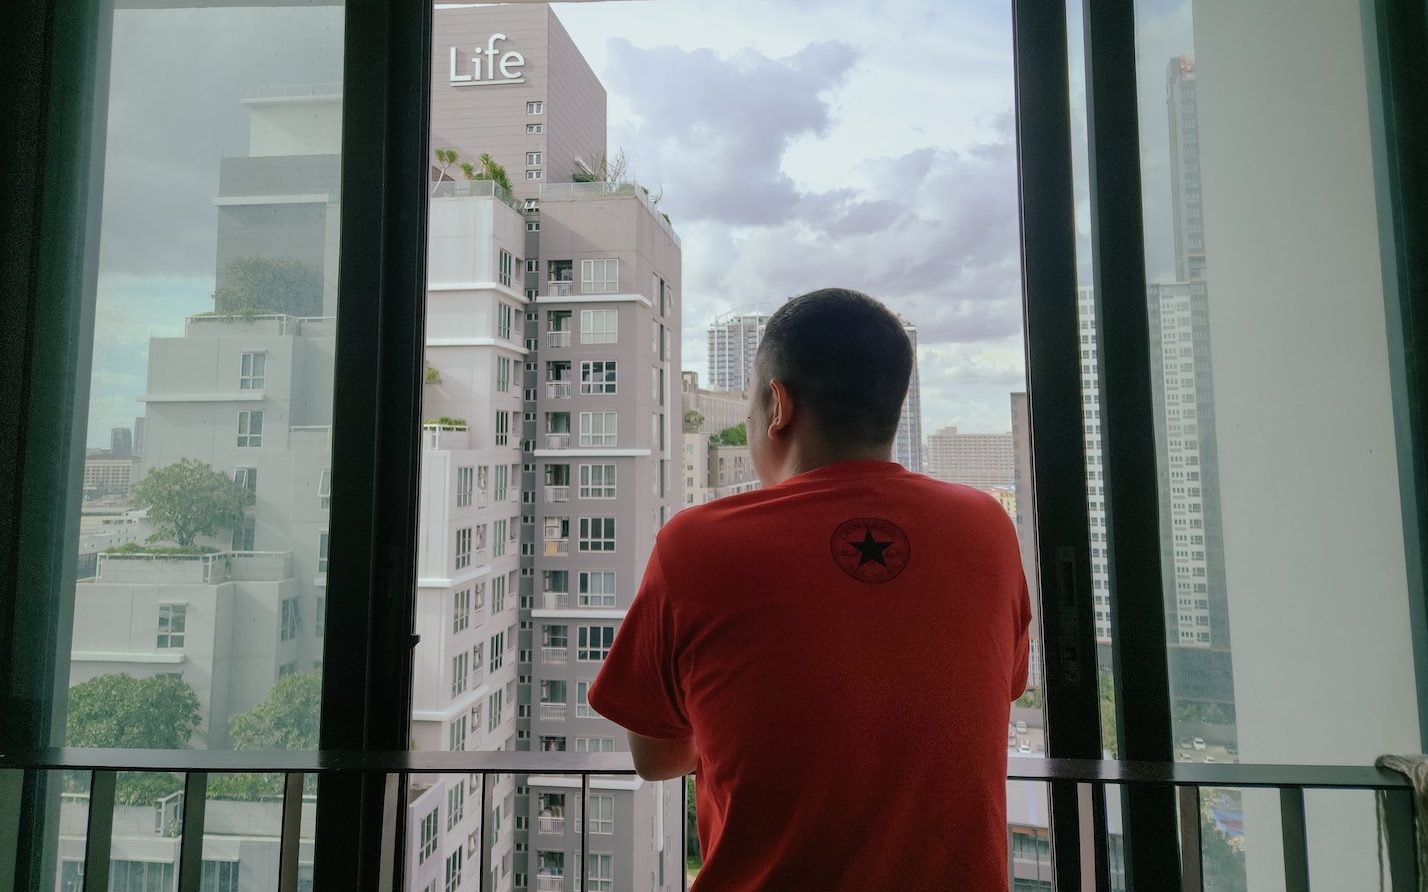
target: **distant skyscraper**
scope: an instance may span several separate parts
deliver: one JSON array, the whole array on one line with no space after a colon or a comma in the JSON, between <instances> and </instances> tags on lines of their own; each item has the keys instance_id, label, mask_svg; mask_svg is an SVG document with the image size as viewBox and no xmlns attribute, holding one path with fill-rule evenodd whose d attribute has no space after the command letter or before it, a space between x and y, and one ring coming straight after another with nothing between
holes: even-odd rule
<instances>
[{"instance_id":1,"label":"distant skyscraper","mask_svg":"<svg viewBox=\"0 0 1428 892\"><path fill-rule=\"evenodd\" d=\"M135 418L133 429L132 452L135 457L142 457L144 446L144 438L146 419L142 416Z\"/></svg>"},{"instance_id":2,"label":"distant skyscraper","mask_svg":"<svg viewBox=\"0 0 1428 892\"><path fill-rule=\"evenodd\" d=\"M1012 434L962 433L953 425L941 429L928 437L928 474L938 479L978 487L1012 487L1016 476Z\"/></svg>"},{"instance_id":3,"label":"distant skyscraper","mask_svg":"<svg viewBox=\"0 0 1428 892\"><path fill-rule=\"evenodd\" d=\"M914 357L908 391L903 406L894 444L893 459L911 471L922 473L924 469L921 420L920 389L917 355L917 327L900 318L912 344Z\"/></svg>"},{"instance_id":4,"label":"distant skyscraper","mask_svg":"<svg viewBox=\"0 0 1428 892\"><path fill-rule=\"evenodd\" d=\"M133 438L132 431L128 428L111 428L111 436L110 457L117 459L127 459L133 455Z\"/></svg>"},{"instance_id":5,"label":"distant skyscraper","mask_svg":"<svg viewBox=\"0 0 1428 892\"><path fill-rule=\"evenodd\" d=\"M768 314L729 315L718 319L707 329L708 371L711 389L742 392L748 390L751 382L753 360L769 318Z\"/></svg>"},{"instance_id":6,"label":"distant skyscraper","mask_svg":"<svg viewBox=\"0 0 1428 892\"><path fill-rule=\"evenodd\" d=\"M1206 263L1199 159L1197 93L1194 54L1185 54L1171 59L1167 67L1167 111L1170 135L1170 161L1172 184L1172 207L1175 248L1176 274L1179 281L1201 280L1205 277Z\"/></svg>"}]
</instances>

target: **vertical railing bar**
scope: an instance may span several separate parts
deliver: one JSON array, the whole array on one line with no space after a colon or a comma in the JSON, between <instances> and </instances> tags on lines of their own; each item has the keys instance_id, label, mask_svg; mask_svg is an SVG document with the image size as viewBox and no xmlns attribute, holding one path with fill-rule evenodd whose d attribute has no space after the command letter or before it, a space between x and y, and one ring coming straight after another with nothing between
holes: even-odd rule
<instances>
[{"instance_id":1,"label":"vertical railing bar","mask_svg":"<svg viewBox=\"0 0 1428 892\"><path fill-rule=\"evenodd\" d=\"M1388 846L1388 867L1392 890L1411 890L1419 888L1416 830L1413 795L1411 791L1405 790L1387 790L1379 792Z\"/></svg>"},{"instance_id":2,"label":"vertical railing bar","mask_svg":"<svg viewBox=\"0 0 1428 892\"><path fill-rule=\"evenodd\" d=\"M481 789L480 794L480 815L479 836L481 841L478 847L478 878L477 889L481 892L488 892L487 873L487 845L494 847L495 839L490 832L489 814L490 810L490 790L491 776L489 772L481 771L480 776Z\"/></svg>"},{"instance_id":3,"label":"vertical railing bar","mask_svg":"<svg viewBox=\"0 0 1428 892\"><path fill-rule=\"evenodd\" d=\"M582 782L580 812L581 852L580 859L580 888L582 892L589 884L589 843L590 821L588 812L590 783L590 776L588 772L581 772Z\"/></svg>"},{"instance_id":4,"label":"vertical railing bar","mask_svg":"<svg viewBox=\"0 0 1428 892\"><path fill-rule=\"evenodd\" d=\"M1094 888L1099 892L1111 892L1109 847L1107 829L1106 784L1097 782L1090 784L1091 832L1094 872ZM1115 794L1121 795L1118 789Z\"/></svg>"},{"instance_id":5,"label":"vertical railing bar","mask_svg":"<svg viewBox=\"0 0 1428 892\"><path fill-rule=\"evenodd\" d=\"M400 806L407 786L405 773L388 773L383 775L385 779L382 818L381 852L379 857L380 873L380 885L377 892L390 892L395 888L402 888L401 869L405 825L401 819L404 809Z\"/></svg>"},{"instance_id":6,"label":"vertical railing bar","mask_svg":"<svg viewBox=\"0 0 1428 892\"><path fill-rule=\"evenodd\" d=\"M185 774L183 805L182 832L180 846L178 872L178 892L201 892L202 878L202 861L206 815L207 772L193 771Z\"/></svg>"},{"instance_id":7,"label":"vertical railing bar","mask_svg":"<svg viewBox=\"0 0 1428 892\"><path fill-rule=\"evenodd\" d=\"M688 892L688 853L689 849L688 828L688 821L689 797L692 791L693 783L693 775L686 775L681 781L682 786L681 807L679 814L681 844L677 864L681 879L680 887L683 892Z\"/></svg>"},{"instance_id":8,"label":"vertical railing bar","mask_svg":"<svg viewBox=\"0 0 1428 892\"><path fill-rule=\"evenodd\" d=\"M89 809L87 819L85 858L84 892L107 892L109 885L110 862L117 772L111 770L96 770L91 772Z\"/></svg>"},{"instance_id":9,"label":"vertical railing bar","mask_svg":"<svg viewBox=\"0 0 1428 892\"><path fill-rule=\"evenodd\" d=\"M278 892L297 892L302 806L302 794L306 775L298 771L284 774L284 789L280 836Z\"/></svg>"},{"instance_id":10,"label":"vertical railing bar","mask_svg":"<svg viewBox=\"0 0 1428 892\"><path fill-rule=\"evenodd\" d=\"M1090 819L1083 817L1083 810L1089 815L1089 803L1081 803L1081 785L1071 780L1056 780L1049 783L1052 872L1054 888L1083 889L1093 875L1093 866L1081 858L1081 840L1086 837L1083 831L1089 831L1089 823L1083 828L1082 824Z\"/></svg>"},{"instance_id":11,"label":"vertical railing bar","mask_svg":"<svg viewBox=\"0 0 1428 892\"><path fill-rule=\"evenodd\" d=\"M1280 807L1286 892L1309 892L1310 887L1304 795L1303 787L1287 786L1280 789Z\"/></svg>"},{"instance_id":12,"label":"vertical railing bar","mask_svg":"<svg viewBox=\"0 0 1428 892\"><path fill-rule=\"evenodd\" d=\"M1179 807L1181 851L1182 892L1203 892L1200 804L1200 790L1198 786L1188 785L1177 788Z\"/></svg>"}]
</instances>

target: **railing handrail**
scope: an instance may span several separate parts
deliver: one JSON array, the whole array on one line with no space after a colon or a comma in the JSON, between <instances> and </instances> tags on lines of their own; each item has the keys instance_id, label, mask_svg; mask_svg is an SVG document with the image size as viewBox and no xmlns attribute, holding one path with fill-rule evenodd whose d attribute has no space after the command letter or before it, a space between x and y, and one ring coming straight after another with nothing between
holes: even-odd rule
<instances>
[{"instance_id":1,"label":"railing handrail","mask_svg":"<svg viewBox=\"0 0 1428 892\"><path fill-rule=\"evenodd\" d=\"M271 751L111 749L63 747L34 750L0 751L0 769L41 770L114 770L204 772L427 774L478 772L534 774L633 774L634 770L629 752L477 751L359 751L337 750L299 752ZM1410 782L1400 773L1371 766L1161 762L1018 757L1009 759L1007 780L1122 784L1139 783L1178 786L1389 790L1410 789Z\"/></svg>"}]
</instances>

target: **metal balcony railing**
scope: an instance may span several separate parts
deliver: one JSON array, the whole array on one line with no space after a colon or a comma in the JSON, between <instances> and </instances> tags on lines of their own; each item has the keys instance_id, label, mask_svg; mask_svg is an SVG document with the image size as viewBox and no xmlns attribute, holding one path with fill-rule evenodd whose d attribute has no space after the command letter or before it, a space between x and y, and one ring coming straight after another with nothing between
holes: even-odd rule
<instances>
[{"instance_id":1,"label":"metal balcony railing","mask_svg":"<svg viewBox=\"0 0 1428 892\"><path fill-rule=\"evenodd\" d=\"M558 592L548 591L543 593L542 597L543 609L548 610L561 610L568 609L569 605L569 592Z\"/></svg>"},{"instance_id":2,"label":"metal balcony railing","mask_svg":"<svg viewBox=\"0 0 1428 892\"><path fill-rule=\"evenodd\" d=\"M569 542L567 538L560 538L556 539L544 539L544 556L564 556L569 554Z\"/></svg>"},{"instance_id":3,"label":"metal balcony railing","mask_svg":"<svg viewBox=\"0 0 1428 892\"><path fill-rule=\"evenodd\" d=\"M564 720L566 717L567 704L563 703L539 703L539 718L547 720Z\"/></svg>"},{"instance_id":4,"label":"metal balcony railing","mask_svg":"<svg viewBox=\"0 0 1428 892\"><path fill-rule=\"evenodd\" d=\"M551 330L547 332L547 347L554 348L560 348L569 347L571 342L571 332L568 330Z\"/></svg>"},{"instance_id":5,"label":"metal balcony railing","mask_svg":"<svg viewBox=\"0 0 1428 892\"><path fill-rule=\"evenodd\" d=\"M565 665L568 661L568 646L543 646L541 649L541 660L543 664L552 665Z\"/></svg>"},{"instance_id":6,"label":"metal balcony railing","mask_svg":"<svg viewBox=\"0 0 1428 892\"><path fill-rule=\"evenodd\" d=\"M124 750L57 748L34 751L0 751L0 771L22 771L21 788L33 789L41 772L66 770L89 773L89 785L84 876L108 877L117 774L121 771L182 773L185 804L176 828L180 843L177 872L179 890L199 890L203 860L190 850L202 846L209 774L283 774L280 836L284 847L296 847L301 829L304 778L309 773L333 778L380 777L408 786L414 777L433 774L480 775L479 815L491 814L489 777L497 774L577 776L581 779L578 815L588 813L591 775L633 775L629 753L507 751L343 751L297 752L194 750ZM1304 806L1305 789L1372 791L1379 794L1387 841L1385 867L1394 889L1418 888L1412 785L1398 773L1372 767L1183 763L1021 758L1009 762L1007 779L1045 783L1053 787L1087 785L1092 795L1078 797L1081 819L1056 828L1058 839L1069 833L1074 849L1086 852L1099 872L1105 872L1106 851L1081 843L1079 825L1090 826L1108 786L1174 789L1181 813L1191 818L1181 821L1181 852L1200 853L1199 799L1202 788L1262 788L1279 790L1286 888L1308 889L1309 849ZM388 843L397 846L398 808L405 808L406 796L396 796L384 803L381 824ZM1186 857L1181 892L1202 890L1198 857ZM482 827L477 858L477 876L487 871L493 834ZM278 888L296 888L297 859L281 859ZM580 863L588 863L589 822L581 822Z\"/></svg>"},{"instance_id":7,"label":"metal balcony railing","mask_svg":"<svg viewBox=\"0 0 1428 892\"><path fill-rule=\"evenodd\" d=\"M565 818L563 817L540 815L537 819L537 828L539 833L548 834L564 834L565 830Z\"/></svg>"},{"instance_id":8,"label":"metal balcony railing","mask_svg":"<svg viewBox=\"0 0 1428 892\"><path fill-rule=\"evenodd\" d=\"M573 287L574 283L571 281L558 281L552 280L547 282L547 288L546 293L548 296L563 297L567 297L573 295Z\"/></svg>"},{"instance_id":9,"label":"metal balcony railing","mask_svg":"<svg viewBox=\"0 0 1428 892\"><path fill-rule=\"evenodd\" d=\"M571 382L567 381L549 381L546 388L547 397L553 399L566 399L570 398L571 394L570 386Z\"/></svg>"},{"instance_id":10,"label":"metal balcony railing","mask_svg":"<svg viewBox=\"0 0 1428 892\"><path fill-rule=\"evenodd\" d=\"M569 485L549 485L544 488L547 502L567 502L570 498L570 489Z\"/></svg>"}]
</instances>

